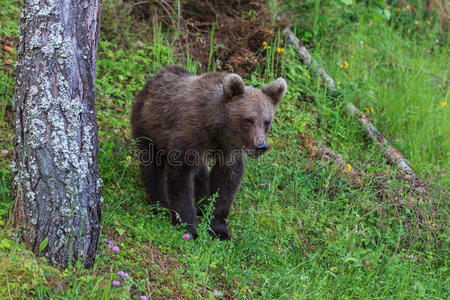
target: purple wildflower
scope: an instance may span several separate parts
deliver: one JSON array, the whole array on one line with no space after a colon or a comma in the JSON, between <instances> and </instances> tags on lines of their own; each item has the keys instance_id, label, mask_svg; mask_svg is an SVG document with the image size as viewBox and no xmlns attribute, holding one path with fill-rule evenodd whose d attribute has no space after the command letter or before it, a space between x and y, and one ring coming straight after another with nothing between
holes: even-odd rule
<instances>
[{"instance_id":1,"label":"purple wildflower","mask_svg":"<svg viewBox=\"0 0 450 300\"><path fill-rule=\"evenodd\" d=\"M118 280L114 280L112 283L113 286L116 287L120 285L120 282Z\"/></svg>"},{"instance_id":2,"label":"purple wildflower","mask_svg":"<svg viewBox=\"0 0 450 300\"><path fill-rule=\"evenodd\" d=\"M118 246L114 246L114 248L113 246L111 250L116 253L117 253L121 250L120 249Z\"/></svg>"},{"instance_id":3,"label":"purple wildflower","mask_svg":"<svg viewBox=\"0 0 450 300\"><path fill-rule=\"evenodd\" d=\"M410 260L411 259L412 259L416 258L412 255L409 255Z\"/></svg>"},{"instance_id":4,"label":"purple wildflower","mask_svg":"<svg viewBox=\"0 0 450 300\"><path fill-rule=\"evenodd\" d=\"M116 274L122 277L123 279L128 280L129 278L129 274L122 271L120 271Z\"/></svg>"},{"instance_id":5,"label":"purple wildflower","mask_svg":"<svg viewBox=\"0 0 450 300\"><path fill-rule=\"evenodd\" d=\"M189 234L185 234L181 237L185 240L189 240L191 238Z\"/></svg>"},{"instance_id":6,"label":"purple wildflower","mask_svg":"<svg viewBox=\"0 0 450 300\"><path fill-rule=\"evenodd\" d=\"M147 297L144 295L143 295L139 297L141 298L139 299L143 300L147 300Z\"/></svg>"},{"instance_id":7,"label":"purple wildflower","mask_svg":"<svg viewBox=\"0 0 450 300\"><path fill-rule=\"evenodd\" d=\"M128 273L124 273L124 275L122 277L126 280L130 279L129 278L129 274Z\"/></svg>"}]
</instances>

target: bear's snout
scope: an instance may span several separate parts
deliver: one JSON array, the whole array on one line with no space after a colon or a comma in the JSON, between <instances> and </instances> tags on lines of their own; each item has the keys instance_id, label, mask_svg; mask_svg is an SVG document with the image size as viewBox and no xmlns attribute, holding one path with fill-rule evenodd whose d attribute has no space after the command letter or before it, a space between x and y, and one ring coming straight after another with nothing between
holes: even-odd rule
<instances>
[{"instance_id":1,"label":"bear's snout","mask_svg":"<svg viewBox=\"0 0 450 300\"><path fill-rule=\"evenodd\" d=\"M257 156L259 156L265 153L268 149L268 145L266 143L262 143L257 145L256 146L256 152Z\"/></svg>"}]
</instances>

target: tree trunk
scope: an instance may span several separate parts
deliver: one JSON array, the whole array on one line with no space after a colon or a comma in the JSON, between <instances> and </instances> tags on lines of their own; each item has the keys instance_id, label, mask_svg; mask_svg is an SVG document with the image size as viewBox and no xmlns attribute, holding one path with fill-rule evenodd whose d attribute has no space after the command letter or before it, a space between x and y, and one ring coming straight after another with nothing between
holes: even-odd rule
<instances>
[{"instance_id":1,"label":"tree trunk","mask_svg":"<svg viewBox=\"0 0 450 300\"><path fill-rule=\"evenodd\" d=\"M46 0L24 0L19 32L18 59L16 67L16 86L14 104L15 130L13 174L13 194L16 202L14 209L14 222L23 240L34 253L45 256L48 260L64 267L80 258L85 267L93 266L101 225L101 181L98 177L97 158L98 147L97 126L94 108L95 102L94 82L95 78L96 54L99 35L101 8L101 0L64 0L58 1Z\"/></svg>"}]
</instances>

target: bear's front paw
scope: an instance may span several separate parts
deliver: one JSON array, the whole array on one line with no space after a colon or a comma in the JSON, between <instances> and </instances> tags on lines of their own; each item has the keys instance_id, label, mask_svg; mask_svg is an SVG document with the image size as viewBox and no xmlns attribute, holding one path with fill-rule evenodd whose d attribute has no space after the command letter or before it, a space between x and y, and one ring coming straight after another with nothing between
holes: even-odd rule
<instances>
[{"instance_id":1,"label":"bear's front paw","mask_svg":"<svg viewBox=\"0 0 450 300\"><path fill-rule=\"evenodd\" d=\"M213 223L211 226L212 231L210 231L211 236L214 238L218 238L221 240L230 240L231 238L230 236L225 222L221 223L213 222Z\"/></svg>"}]
</instances>

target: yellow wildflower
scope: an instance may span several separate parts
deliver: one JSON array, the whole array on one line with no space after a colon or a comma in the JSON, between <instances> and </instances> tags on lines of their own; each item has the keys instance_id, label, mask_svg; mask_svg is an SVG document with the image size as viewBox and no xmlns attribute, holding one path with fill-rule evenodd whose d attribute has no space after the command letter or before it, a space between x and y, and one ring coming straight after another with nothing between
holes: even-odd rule
<instances>
[{"instance_id":1,"label":"yellow wildflower","mask_svg":"<svg viewBox=\"0 0 450 300\"><path fill-rule=\"evenodd\" d=\"M443 107L447 106L447 102L445 101L443 101L443 103L442 101L440 105Z\"/></svg>"},{"instance_id":2,"label":"yellow wildflower","mask_svg":"<svg viewBox=\"0 0 450 300\"><path fill-rule=\"evenodd\" d=\"M344 61L344 68L347 68L349 65L347 61Z\"/></svg>"},{"instance_id":3,"label":"yellow wildflower","mask_svg":"<svg viewBox=\"0 0 450 300\"><path fill-rule=\"evenodd\" d=\"M386 8L386 10L390 10L391 6L389 5L387 5Z\"/></svg>"},{"instance_id":4,"label":"yellow wildflower","mask_svg":"<svg viewBox=\"0 0 450 300\"><path fill-rule=\"evenodd\" d=\"M349 57L353 59L355 57L352 55Z\"/></svg>"},{"instance_id":5,"label":"yellow wildflower","mask_svg":"<svg viewBox=\"0 0 450 300\"><path fill-rule=\"evenodd\" d=\"M431 23L428 19L426 22L429 26Z\"/></svg>"},{"instance_id":6,"label":"yellow wildflower","mask_svg":"<svg viewBox=\"0 0 450 300\"><path fill-rule=\"evenodd\" d=\"M263 44L264 49L267 49L268 47L268 45L266 41L264 41ZM270 47L269 46L269 48L270 48Z\"/></svg>"},{"instance_id":7,"label":"yellow wildflower","mask_svg":"<svg viewBox=\"0 0 450 300\"><path fill-rule=\"evenodd\" d=\"M277 48L277 52L280 53L284 51L284 49L282 48Z\"/></svg>"},{"instance_id":8,"label":"yellow wildflower","mask_svg":"<svg viewBox=\"0 0 450 300\"><path fill-rule=\"evenodd\" d=\"M367 106L365 109L366 113L369 113L370 111L370 110Z\"/></svg>"},{"instance_id":9,"label":"yellow wildflower","mask_svg":"<svg viewBox=\"0 0 450 300\"><path fill-rule=\"evenodd\" d=\"M340 68L344 68L342 64L340 64Z\"/></svg>"},{"instance_id":10,"label":"yellow wildflower","mask_svg":"<svg viewBox=\"0 0 450 300\"><path fill-rule=\"evenodd\" d=\"M374 108L372 107L371 106L370 110L373 114L374 111Z\"/></svg>"},{"instance_id":11,"label":"yellow wildflower","mask_svg":"<svg viewBox=\"0 0 450 300\"><path fill-rule=\"evenodd\" d=\"M348 171L351 171L352 167L350 164L347 164Z\"/></svg>"},{"instance_id":12,"label":"yellow wildflower","mask_svg":"<svg viewBox=\"0 0 450 300\"><path fill-rule=\"evenodd\" d=\"M408 3L405 8L408 10L411 10L411 7Z\"/></svg>"}]
</instances>

